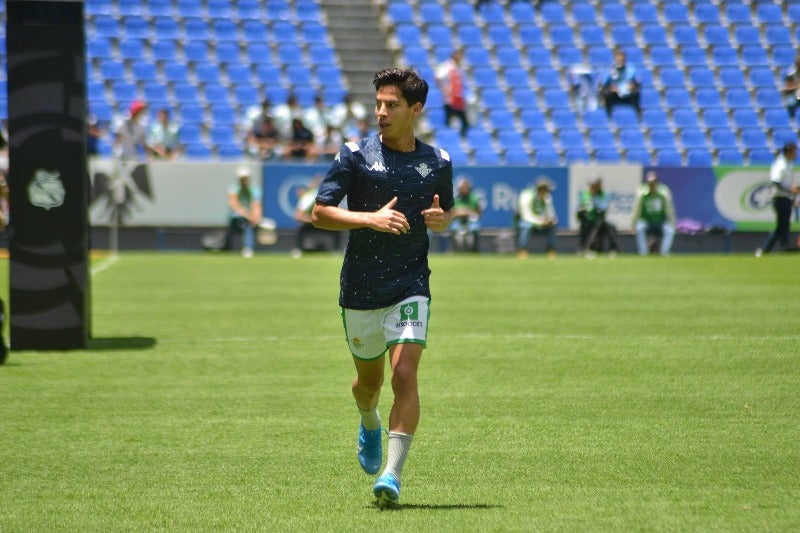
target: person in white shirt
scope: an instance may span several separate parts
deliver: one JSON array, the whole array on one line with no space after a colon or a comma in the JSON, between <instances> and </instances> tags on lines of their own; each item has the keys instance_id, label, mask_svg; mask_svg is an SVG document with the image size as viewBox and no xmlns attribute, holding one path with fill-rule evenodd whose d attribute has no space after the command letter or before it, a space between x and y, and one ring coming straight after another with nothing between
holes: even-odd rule
<instances>
[{"instance_id":1,"label":"person in white shirt","mask_svg":"<svg viewBox=\"0 0 800 533\"><path fill-rule=\"evenodd\" d=\"M445 124L449 127L452 117L458 118L461 123L460 134L465 137L469 127L467 115L466 77L461 67L463 53L462 49L456 49L449 58L440 64L435 71L435 78L444 98Z\"/></svg>"},{"instance_id":2,"label":"person in white shirt","mask_svg":"<svg viewBox=\"0 0 800 533\"><path fill-rule=\"evenodd\" d=\"M548 258L556 258L556 228L558 221L551 192L555 187L547 178L539 178L533 187L527 187L520 192L519 199L519 211L517 253L518 257L523 258L527 257L528 253L527 247L532 231L544 232L546 239L546 250Z\"/></svg>"},{"instance_id":3,"label":"person in white shirt","mask_svg":"<svg viewBox=\"0 0 800 533\"><path fill-rule=\"evenodd\" d=\"M763 246L757 249L755 253L756 257L760 257L764 254L771 252L775 244L779 241L783 249L790 249L789 240L790 222L793 202L800 191L800 185L796 184L793 173L793 163L797 156L797 145L793 142L787 142L777 156L770 169L770 179L773 184L773 205L776 215L776 225L774 231L770 233Z\"/></svg>"}]
</instances>

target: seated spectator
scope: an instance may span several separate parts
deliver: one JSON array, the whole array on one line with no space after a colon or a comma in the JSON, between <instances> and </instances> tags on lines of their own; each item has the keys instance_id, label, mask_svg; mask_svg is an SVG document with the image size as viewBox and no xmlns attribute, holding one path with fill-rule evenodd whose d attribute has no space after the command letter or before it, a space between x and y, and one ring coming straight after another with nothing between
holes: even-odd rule
<instances>
[{"instance_id":1,"label":"seated spectator","mask_svg":"<svg viewBox=\"0 0 800 533\"><path fill-rule=\"evenodd\" d=\"M173 159L180 154L181 148L179 134L179 126L174 122L170 120L170 113L168 109L161 108L157 114L157 119L150 128L148 140L149 147L154 157L164 159Z\"/></svg>"},{"instance_id":2,"label":"seated spectator","mask_svg":"<svg viewBox=\"0 0 800 533\"><path fill-rule=\"evenodd\" d=\"M454 199L454 206L452 210L452 218L450 227L451 237L455 250L466 250L478 252L479 246L480 217L482 212L479 198L473 191L471 182L465 178L461 178L457 184L457 192Z\"/></svg>"},{"instance_id":3,"label":"seated spectator","mask_svg":"<svg viewBox=\"0 0 800 533\"><path fill-rule=\"evenodd\" d=\"M328 111L328 123L333 125L341 131L344 132L350 129L356 129L357 125L357 121L367 118L367 111L365 106L361 102L353 101L351 94L346 94L341 102L331 107Z\"/></svg>"},{"instance_id":4,"label":"seated spectator","mask_svg":"<svg viewBox=\"0 0 800 533\"><path fill-rule=\"evenodd\" d=\"M325 136L327 128L329 111L322 97L318 94L315 98L314 105L305 109L302 117L303 123L314 135L315 139L320 139Z\"/></svg>"},{"instance_id":5,"label":"seated spectator","mask_svg":"<svg viewBox=\"0 0 800 533\"><path fill-rule=\"evenodd\" d=\"M544 233L546 238L546 250L548 258L556 258L556 227L558 220L551 192L555 188L547 178L539 178L534 186L527 187L520 192L518 203L518 228L517 257L526 258L528 254L527 248L531 232L535 231Z\"/></svg>"},{"instance_id":6,"label":"seated spectator","mask_svg":"<svg viewBox=\"0 0 800 533\"><path fill-rule=\"evenodd\" d=\"M577 110L581 114L598 109L597 84L597 73L586 65L572 65L569 70L569 76L570 92L575 102Z\"/></svg>"},{"instance_id":7,"label":"seated spectator","mask_svg":"<svg viewBox=\"0 0 800 533\"><path fill-rule=\"evenodd\" d=\"M641 255L647 255L650 249L648 242L648 236L660 240L659 252L663 256L670 254L675 232L675 213L671 190L665 185L660 183L655 171L648 171L645 179L646 183L640 188L633 211L634 230L636 234L637 251Z\"/></svg>"},{"instance_id":8,"label":"seated spectator","mask_svg":"<svg viewBox=\"0 0 800 533\"><path fill-rule=\"evenodd\" d=\"M371 126L368 118L358 119L355 126L344 131L344 136L347 141L357 142L358 140L376 135L378 133Z\"/></svg>"},{"instance_id":9,"label":"seated spectator","mask_svg":"<svg viewBox=\"0 0 800 533\"><path fill-rule=\"evenodd\" d=\"M798 53L793 64L785 70L784 81L781 91L784 95L788 113L791 118L795 117L797 109L800 105L800 53Z\"/></svg>"},{"instance_id":10,"label":"seated spectator","mask_svg":"<svg viewBox=\"0 0 800 533\"><path fill-rule=\"evenodd\" d=\"M246 145L248 154L256 158L263 160L268 160L282 156L283 149L280 135L275 125L272 117L267 115L262 117L256 121L253 127L248 133L246 140Z\"/></svg>"},{"instance_id":11,"label":"seated spectator","mask_svg":"<svg viewBox=\"0 0 800 533\"><path fill-rule=\"evenodd\" d=\"M318 149L319 157L324 160L333 160L338 153L340 148L345 142L342 132L332 124L328 124L324 135L318 139Z\"/></svg>"},{"instance_id":12,"label":"seated spectator","mask_svg":"<svg viewBox=\"0 0 800 533\"><path fill-rule=\"evenodd\" d=\"M614 256L618 253L619 247L616 227L605 219L609 201L605 192L602 188L602 179L598 176L581 193L578 217L581 223L580 234L581 250L587 258L596 258L596 253L604 251L606 247L604 241L608 241L608 247L609 255Z\"/></svg>"},{"instance_id":13,"label":"seated spectator","mask_svg":"<svg viewBox=\"0 0 800 533\"><path fill-rule=\"evenodd\" d=\"M286 148L284 154L286 158L314 160L317 156L317 150L316 141L312 132L303 123L302 119L295 117L292 121L292 126L291 135L286 144Z\"/></svg>"},{"instance_id":14,"label":"seated spectator","mask_svg":"<svg viewBox=\"0 0 800 533\"><path fill-rule=\"evenodd\" d=\"M611 116L613 107L621 104L633 106L639 116L641 115L640 100L640 94L641 84L636 69L627 63L625 52L618 47L614 52L614 65L603 81L601 89L601 93L603 98L608 116Z\"/></svg>"},{"instance_id":15,"label":"seated spectator","mask_svg":"<svg viewBox=\"0 0 800 533\"><path fill-rule=\"evenodd\" d=\"M290 139L292 135L293 120L296 118L302 120L304 111L297 98L296 94L292 92L287 97L286 102L275 106L271 112L271 114L282 139Z\"/></svg>"}]
</instances>

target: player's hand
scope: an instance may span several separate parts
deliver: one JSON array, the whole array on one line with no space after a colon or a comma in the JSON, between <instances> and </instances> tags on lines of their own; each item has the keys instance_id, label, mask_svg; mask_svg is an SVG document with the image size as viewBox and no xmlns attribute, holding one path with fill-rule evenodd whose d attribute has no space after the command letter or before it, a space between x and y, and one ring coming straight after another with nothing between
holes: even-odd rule
<instances>
[{"instance_id":1,"label":"player's hand","mask_svg":"<svg viewBox=\"0 0 800 533\"><path fill-rule=\"evenodd\" d=\"M442 209L439 204L439 194L434 194L433 201L429 208L422 211L425 224L428 228L434 231L442 231L446 228L450 221L451 216Z\"/></svg>"},{"instance_id":2,"label":"player's hand","mask_svg":"<svg viewBox=\"0 0 800 533\"><path fill-rule=\"evenodd\" d=\"M371 214L369 227L377 231L392 233L396 235L404 234L409 231L410 226L404 214L393 209L399 199L395 197L377 211Z\"/></svg>"}]
</instances>

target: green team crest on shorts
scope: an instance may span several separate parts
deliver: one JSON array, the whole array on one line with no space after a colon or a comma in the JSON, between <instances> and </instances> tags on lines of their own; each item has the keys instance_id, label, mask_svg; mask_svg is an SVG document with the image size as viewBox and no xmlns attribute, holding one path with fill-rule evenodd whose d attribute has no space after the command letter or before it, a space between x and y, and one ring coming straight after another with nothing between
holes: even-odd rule
<instances>
[{"instance_id":1,"label":"green team crest on shorts","mask_svg":"<svg viewBox=\"0 0 800 533\"><path fill-rule=\"evenodd\" d=\"M401 314L401 320L405 321L414 320L418 320L418 302L409 302L402 305L400 310Z\"/></svg>"}]
</instances>

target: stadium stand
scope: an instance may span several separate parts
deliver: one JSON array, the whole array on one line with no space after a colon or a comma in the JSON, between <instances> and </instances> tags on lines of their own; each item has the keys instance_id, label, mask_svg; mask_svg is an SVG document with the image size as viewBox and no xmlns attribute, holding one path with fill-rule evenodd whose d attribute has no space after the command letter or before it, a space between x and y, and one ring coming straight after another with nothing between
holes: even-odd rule
<instances>
[{"instance_id":1,"label":"stadium stand","mask_svg":"<svg viewBox=\"0 0 800 533\"><path fill-rule=\"evenodd\" d=\"M415 66L426 74L455 47L464 45L468 88L474 95L475 128L487 134L452 138L434 104L440 96L434 86L427 119L435 141L447 146L459 162L561 164L577 160L633 160L648 163L707 164L763 164L798 125L784 111L779 90L784 72L800 47L800 1L774 2L659 0L629 2L589 0L570 2L483 2L477 7L469 0L376 0L389 51L399 46L396 62ZM88 93L91 112L105 121L123 113L137 97L169 109L186 127L188 157L234 157L242 154L240 125L247 110L267 96L280 104L292 90L307 104L320 92L330 105L339 101L348 90L349 75L327 25L333 15L320 0L175 0L87 0L86 15ZM609 121L593 110L580 111L568 81L568 70L578 63L590 67L598 79L611 65L611 50L619 45L642 76L642 116L615 113ZM0 111L7 115L7 94L0 94ZM5 24L0 30L0 45L5 48Z\"/></svg>"}]
</instances>

